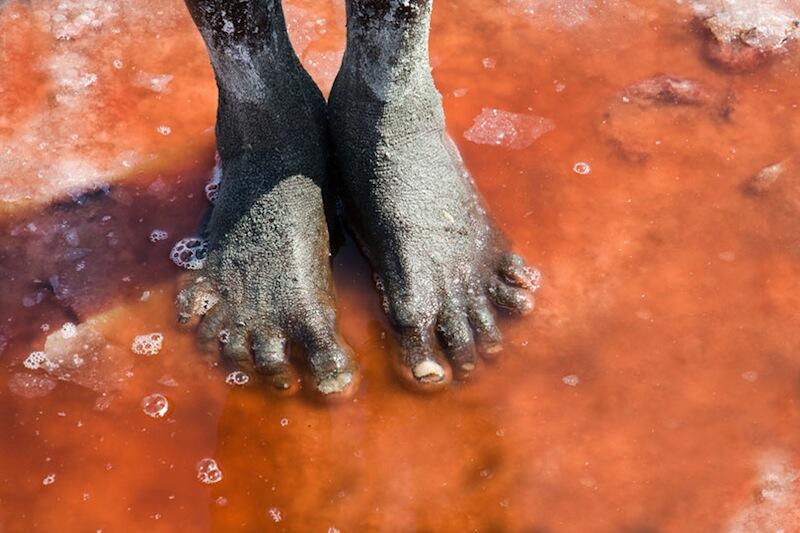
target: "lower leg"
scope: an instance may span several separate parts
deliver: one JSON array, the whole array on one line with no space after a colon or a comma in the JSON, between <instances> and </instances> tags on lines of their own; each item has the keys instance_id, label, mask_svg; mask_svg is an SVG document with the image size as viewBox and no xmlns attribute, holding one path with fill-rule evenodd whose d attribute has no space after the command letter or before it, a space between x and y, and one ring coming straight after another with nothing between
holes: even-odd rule
<instances>
[{"instance_id":1,"label":"lower leg","mask_svg":"<svg viewBox=\"0 0 800 533\"><path fill-rule=\"evenodd\" d=\"M238 157L247 151L291 141L298 132L302 137L324 135L324 127L303 131L304 120L311 120L318 124L324 121L324 102L321 94L296 57L288 37L280 0L251 0L232 2L225 0L186 0L187 6L206 44L218 87L217 143L222 160ZM300 119L283 112L285 108L300 114Z\"/></svg>"}]
</instances>

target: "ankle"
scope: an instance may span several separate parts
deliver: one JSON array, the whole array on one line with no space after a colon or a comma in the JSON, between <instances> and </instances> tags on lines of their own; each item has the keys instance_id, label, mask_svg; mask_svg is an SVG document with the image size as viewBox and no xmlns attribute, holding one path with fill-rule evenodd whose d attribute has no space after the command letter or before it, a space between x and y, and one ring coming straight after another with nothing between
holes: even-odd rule
<instances>
[{"instance_id":1,"label":"ankle","mask_svg":"<svg viewBox=\"0 0 800 533\"><path fill-rule=\"evenodd\" d=\"M351 0L349 5L347 44L339 77L347 79L352 83L366 83L380 100L390 95L395 98L397 92L406 92L402 89L411 85L426 85L433 89L433 82L430 71L428 42L430 25L430 0Z\"/></svg>"}]
</instances>

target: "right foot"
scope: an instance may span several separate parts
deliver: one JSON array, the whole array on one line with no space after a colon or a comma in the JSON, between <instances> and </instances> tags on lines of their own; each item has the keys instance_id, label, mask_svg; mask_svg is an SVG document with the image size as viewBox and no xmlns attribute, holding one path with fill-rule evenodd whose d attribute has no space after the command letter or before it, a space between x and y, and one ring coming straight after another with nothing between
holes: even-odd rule
<instances>
[{"instance_id":1,"label":"right foot","mask_svg":"<svg viewBox=\"0 0 800 533\"><path fill-rule=\"evenodd\" d=\"M296 344L303 349L314 390L326 396L348 395L356 385L356 372L349 350L337 334L327 228L322 197L326 187L327 143L323 97L290 48L278 2L229 4L221 0L186 2L206 41L219 86L217 141L223 174L220 190L208 224L209 252L203 268L194 274L176 299L181 323L198 323L197 336L202 345L215 348L221 344L223 354L234 362L264 372L278 390L294 389L298 381L287 352L287 344Z\"/></svg>"}]
</instances>

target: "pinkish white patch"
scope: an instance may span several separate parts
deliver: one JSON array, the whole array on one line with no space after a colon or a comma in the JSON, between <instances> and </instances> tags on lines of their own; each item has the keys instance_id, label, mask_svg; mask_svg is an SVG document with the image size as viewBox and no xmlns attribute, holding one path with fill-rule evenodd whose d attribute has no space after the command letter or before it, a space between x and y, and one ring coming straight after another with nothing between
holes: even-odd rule
<instances>
[{"instance_id":1,"label":"pinkish white patch","mask_svg":"<svg viewBox=\"0 0 800 533\"><path fill-rule=\"evenodd\" d=\"M539 116L515 113L496 109L484 108L480 114L475 118L473 124L463 135L466 139L475 143L499 146L514 149L524 149L533 144L538 138L554 129L555 125L553 121Z\"/></svg>"},{"instance_id":2,"label":"pinkish white patch","mask_svg":"<svg viewBox=\"0 0 800 533\"><path fill-rule=\"evenodd\" d=\"M56 381L48 376L37 375L29 372L22 372L12 375L8 382L9 390L16 395L21 397L30 399L44 396L50 393L56 387Z\"/></svg>"},{"instance_id":3,"label":"pinkish white patch","mask_svg":"<svg viewBox=\"0 0 800 533\"><path fill-rule=\"evenodd\" d=\"M782 0L760 0L756 1L740 0L702 0L694 3L693 8L717 40L724 43L740 42L755 49L765 52L780 49L789 41L796 37L800 28L800 14L795 3Z\"/></svg>"},{"instance_id":4,"label":"pinkish white patch","mask_svg":"<svg viewBox=\"0 0 800 533\"><path fill-rule=\"evenodd\" d=\"M789 456L774 452L763 455L757 464L758 474L749 501L731 518L725 531L728 533L795 532L800 521L800 494L798 484L800 474L791 463Z\"/></svg>"},{"instance_id":5,"label":"pinkish white patch","mask_svg":"<svg viewBox=\"0 0 800 533\"><path fill-rule=\"evenodd\" d=\"M134 338L131 349L134 353L140 355L157 355L160 351L163 345L163 335L160 333L150 333L148 334L139 335Z\"/></svg>"}]
</instances>

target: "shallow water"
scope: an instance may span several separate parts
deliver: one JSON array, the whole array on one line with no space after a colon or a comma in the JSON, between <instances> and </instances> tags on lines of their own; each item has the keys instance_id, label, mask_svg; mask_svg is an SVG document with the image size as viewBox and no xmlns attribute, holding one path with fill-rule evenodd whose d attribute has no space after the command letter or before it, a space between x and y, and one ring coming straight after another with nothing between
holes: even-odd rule
<instances>
[{"instance_id":1,"label":"shallow water","mask_svg":"<svg viewBox=\"0 0 800 533\"><path fill-rule=\"evenodd\" d=\"M800 57L793 48L749 73L732 74L705 61L690 7L671 1L509 0L490 7L480 0L436 3L431 42L434 77L443 95L448 126L495 218L524 256L542 270L544 282L532 317L505 321L506 345L501 361L482 368L473 381L432 397L408 393L392 376L388 359L396 348L363 259L349 240L334 257L334 269L343 334L358 353L364 379L356 398L335 408L273 394L254 376L244 385L225 383L230 370L196 351L191 336L176 329L172 303L180 271L167 258L172 243L191 232L207 204L202 190L213 164L214 85L201 42L179 1L148 11L139 3L66 0L60 4L34 0L0 6L0 355L0 531L169 531L173 530L616 532L800 531L800 327L800 179L795 155L800 141ZM336 0L287 1L293 39L305 64L326 91L335 73L344 39L343 7ZM679 101L665 101L641 82L663 74L693 81ZM26 369L23 360L45 349L64 357L57 371ZM163 345L156 355L136 355L131 349L136 335L162 333ZM149 241L156 228L168 232L167 240ZM783 165L771 176L757 173L775 163Z\"/></svg>"}]
</instances>

